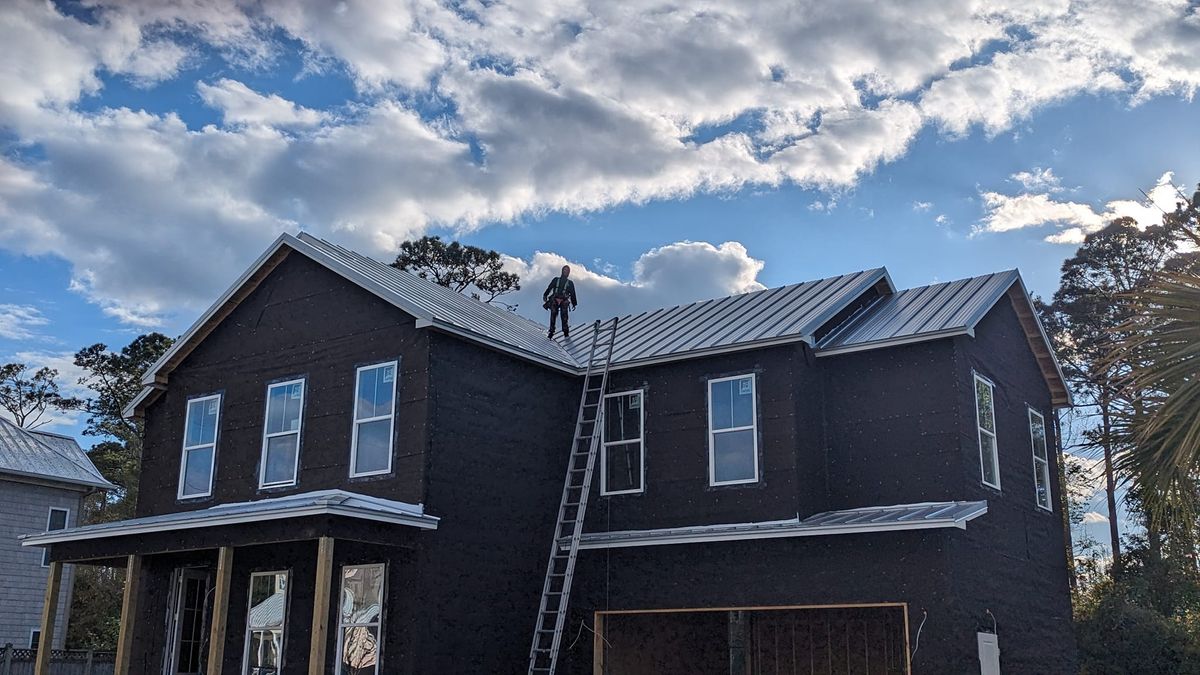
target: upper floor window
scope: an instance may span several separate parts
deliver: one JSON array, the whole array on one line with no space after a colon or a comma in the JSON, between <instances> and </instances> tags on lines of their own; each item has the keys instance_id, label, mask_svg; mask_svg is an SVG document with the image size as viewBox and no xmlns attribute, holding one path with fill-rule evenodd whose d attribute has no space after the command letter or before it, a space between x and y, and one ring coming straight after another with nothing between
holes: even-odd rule
<instances>
[{"instance_id":1,"label":"upper floor window","mask_svg":"<svg viewBox=\"0 0 1200 675\"><path fill-rule=\"evenodd\" d=\"M215 460L215 451L220 410L221 396L219 394L189 400L187 408L180 474L179 491L178 496L182 498L203 497L211 494Z\"/></svg>"},{"instance_id":2,"label":"upper floor window","mask_svg":"<svg viewBox=\"0 0 1200 675\"><path fill-rule=\"evenodd\" d=\"M606 395L603 425L603 442L601 450L602 471L601 476L601 494L608 495L641 492L644 488L644 452L643 433L644 419L643 396L641 390Z\"/></svg>"},{"instance_id":3,"label":"upper floor window","mask_svg":"<svg viewBox=\"0 0 1200 675\"><path fill-rule=\"evenodd\" d=\"M976 373L974 377L977 421L980 451L981 471L982 483L1000 490L1000 482L996 428L994 409L994 384Z\"/></svg>"},{"instance_id":4,"label":"upper floor window","mask_svg":"<svg viewBox=\"0 0 1200 675\"><path fill-rule=\"evenodd\" d=\"M287 611L288 572L284 571L252 573L250 580L250 593L246 629L245 650L243 675L273 675L280 672L284 651L284 636Z\"/></svg>"},{"instance_id":5,"label":"upper floor window","mask_svg":"<svg viewBox=\"0 0 1200 675\"><path fill-rule=\"evenodd\" d=\"M66 529L68 526L70 511L66 509L50 507L48 516L46 530L48 532ZM50 563L49 557L50 549L48 548L43 549L42 564L43 567L48 567Z\"/></svg>"},{"instance_id":6,"label":"upper floor window","mask_svg":"<svg viewBox=\"0 0 1200 675\"><path fill-rule=\"evenodd\" d=\"M756 482L758 478L758 465L756 415L755 374L709 380L708 384L709 404L709 469L710 485L720 485Z\"/></svg>"},{"instance_id":7,"label":"upper floor window","mask_svg":"<svg viewBox=\"0 0 1200 675\"><path fill-rule=\"evenodd\" d=\"M380 645L383 615L385 568L383 564L349 565L342 568L341 597L339 615L337 645L337 675L377 675L380 671Z\"/></svg>"},{"instance_id":8,"label":"upper floor window","mask_svg":"<svg viewBox=\"0 0 1200 675\"><path fill-rule=\"evenodd\" d=\"M360 367L357 372L356 392L350 476L354 477L389 473L391 469L396 384L398 362L391 362Z\"/></svg>"},{"instance_id":9,"label":"upper floor window","mask_svg":"<svg viewBox=\"0 0 1200 675\"><path fill-rule=\"evenodd\" d=\"M1029 414L1035 481L1035 498L1038 506L1047 510L1051 510L1050 478L1046 432L1044 417L1030 407Z\"/></svg>"},{"instance_id":10,"label":"upper floor window","mask_svg":"<svg viewBox=\"0 0 1200 675\"><path fill-rule=\"evenodd\" d=\"M260 477L260 487L269 487L295 484L297 475L305 380L300 379L268 385Z\"/></svg>"}]
</instances>

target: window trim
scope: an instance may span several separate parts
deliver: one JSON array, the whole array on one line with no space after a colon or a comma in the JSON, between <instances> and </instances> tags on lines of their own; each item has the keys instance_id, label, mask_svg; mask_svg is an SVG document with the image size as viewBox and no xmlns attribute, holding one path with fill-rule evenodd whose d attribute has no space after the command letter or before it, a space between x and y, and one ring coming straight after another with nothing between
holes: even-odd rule
<instances>
[{"instance_id":1,"label":"window trim","mask_svg":"<svg viewBox=\"0 0 1200 675\"><path fill-rule=\"evenodd\" d=\"M601 459L601 496L606 496L643 493L646 487L645 474L645 408L646 402L645 389L641 388L606 394L603 398L603 403L609 399L636 394L640 396L639 409L639 436L637 440L639 447L640 463L640 472L639 485L637 489L613 491L607 490L607 450L610 445L626 445L632 443L632 438L619 441L607 441L607 425L602 426Z\"/></svg>"},{"instance_id":2,"label":"window trim","mask_svg":"<svg viewBox=\"0 0 1200 675\"><path fill-rule=\"evenodd\" d=\"M759 449L757 407L757 372L750 372L731 376L708 379L706 383L706 402L708 422L707 433L708 439L709 487L758 483L760 478ZM744 379L748 377L751 381L752 387L752 424L748 426L735 427L714 431L713 422L712 388L714 384L728 381ZM715 481L715 434L732 432L752 430L754 471L754 478L724 481Z\"/></svg>"},{"instance_id":3,"label":"window trim","mask_svg":"<svg viewBox=\"0 0 1200 675\"><path fill-rule=\"evenodd\" d=\"M384 640L383 627L387 604L389 578L387 562L367 563L344 564L338 568L338 594L337 629L335 660L335 675L342 675L342 670L344 644L343 639L345 627L378 627L378 632L376 660L374 671L375 675L385 671L381 670L383 646ZM344 592L345 576L346 567L355 567L366 568L377 567L382 568L383 579L380 602L380 611L376 621L367 623L355 623L343 624L342 619L341 604Z\"/></svg>"},{"instance_id":4,"label":"window trim","mask_svg":"<svg viewBox=\"0 0 1200 675\"><path fill-rule=\"evenodd\" d=\"M287 487L294 486L298 483L298 471L301 448L307 388L305 376L289 380L269 383L267 387L266 399L264 406L264 420L260 456L259 479L259 489ZM298 429L271 433L267 432L270 414L271 394L273 389L296 384L301 384L298 424ZM267 459L267 452L269 441L274 438L291 435L296 434L296 450L292 478L288 481L266 482L265 478Z\"/></svg>"},{"instance_id":5,"label":"window trim","mask_svg":"<svg viewBox=\"0 0 1200 675\"><path fill-rule=\"evenodd\" d=\"M995 412L995 383L975 371L972 384L977 431L977 442L980 465L980 478L983 485L1001 491L1001 483L998 436L998 422ZM983 428L979 412L980 405L977 383L981 382L987 386L992 394L990 403L993 423L997 430L989 431ZM995 484L989 483L986 479L986 474L984 470L983 443L983 434L989 434L993 441L993 467L996 480Z\"/></svg>"},{"instance_id":6,"label":"window trim","mask_svg":"<svg viewBox=\"0 0 1200 675\"><path fill-rule=\"evenodd\" d=\"M396 408L398 404L398 386L400 377L399 358L365 365L356 368L351 415L352 421L351 449L349 471L349 478L357 478L390 474L393 469L393 459L395 451L395 428ZM392 403L387 416L383 415L361 419L357 419L358 391L363 371L385 367L390 365L395 369L392 384ZM387 459L387 465L385 469L363 472L356 472L358 449L358 438L360 424L379 421L389 419L389 449Z\"/></svg>"},{"instance_id":7,"label":"window trim","mask_svg":"<svg viewBox=\"0 0 1200 675\"><path fill-rule=\"evenodd\" d=\"M254 578L258 576L269 576L284 575L286 585L284 596L283 622L280 628L281 636L278 671L283 672L286 650L288 614L290 609L291 575L289 568L280 570L273 570L255 571L250 574L247 592L247 604L244 639L242 675L247 675L250 671L249 657L250 655L251 635L256 628L250 624L250 614L253 608L252 603ZM257 630L266 630L260 626Z\"/></svg>"},{"instance_id":8,"label":"window trim","mask_svg":"<svg viewBox=\"0 0 1200 675\"><path fill-rule=\"evenodd\" d=\"M1031 442L1031 453L1033 460L1035 505L1042 510L1053 512L1052 486L1049 464L1050 452L1046 428L1045 416L1031 406L1027 406L1028 411ZM1033 433L1033 419L1035 415L1041 422L1043 433L1043 440L1046 446L1046 459L1039 458L1036 454L1036 444ZM1046 496L1047 504L1043 505L1039 500L1037 489L1037 479L1039 471L1039 462L1043 463L1040 472L1045 481L1047 488Z\"/></svg>"},{"instance_id":9,"label":"window trim","mask_svg":"<svg viewBox=\"0 0 1200 675\"><path fill-rule=\"evenodd\" d=\"M70 528L71 509L58 507L49 507L48 510L46 532L56 531ZM51 530L50 527L54 512L58 511L65 512L64 523L62 528ZM48 558L50 551L50 547L42 548L42 559L41 566L47 569L50 565Z\"/></svg>"},{"instance_id":10,"label":"window trim","mask_svg":"<svg viewBox=\"0 0 1200 675\"><path fill-rule=\"evenodd\" d=\"M186 401L185 416L182 438L181 458L178 483L177 498L181 500L202 498L211 496L215 479L215 469L216 451L219 441L219 435L223 394L218 393L190 398ZM189 451L209 447L210 443L191 446L187 445L187 430L193 403L198 403L215 399L217 400L217 412L214 422L214 436L211 444L212 450L210 458L208 488L204 493L184 494L185 482L184 478L187 466L187 458Z\"/></svg>"}]
</instances>

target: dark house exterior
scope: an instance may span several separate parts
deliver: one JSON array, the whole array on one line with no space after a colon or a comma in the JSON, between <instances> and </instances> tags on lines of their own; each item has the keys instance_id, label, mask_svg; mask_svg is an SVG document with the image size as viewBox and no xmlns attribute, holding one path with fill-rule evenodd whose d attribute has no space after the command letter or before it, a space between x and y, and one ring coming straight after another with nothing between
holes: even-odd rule
<instances>
[{"instance_id":1,"label":"dark house exterior","mask_svg":"<svg viewBox=\"0 0 1200 675\"><path fill-rule=\"evenodd\" d=\"M990 673L1070 673L1075 668L1053 410L1069 398L1016 271L898 292L879 269L622 318L605 399L605 428L559 669L563 673ZM137 519L26 537L24 545L47 547L52 561L128 567L118 673L524 673L589 345L586 330L565 341L548 341L541 326L307 235L284 236L269 249L152 369L128 414L145 416L146 438Z\"/></svg>"}]
</instances>

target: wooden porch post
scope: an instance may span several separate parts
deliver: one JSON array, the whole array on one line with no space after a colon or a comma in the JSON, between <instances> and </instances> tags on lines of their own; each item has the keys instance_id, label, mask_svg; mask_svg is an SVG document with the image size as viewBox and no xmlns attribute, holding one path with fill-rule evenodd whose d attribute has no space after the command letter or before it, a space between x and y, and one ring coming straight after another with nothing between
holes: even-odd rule
<instances>
[{"instance_id":1,"label":"wooden porch post","mask_svg":"<svg viewBox=\"0 0 1200 675\"><path fill-rule=\"evenodd\" d=\"M322 675L325 671L326 649L328 636L330 601L333 570L333 551L334 541L332 537L319 537L318 547L309 660L308 667L308 675Z\"/></svg>"},{"instance_id":2,"label":"wooden porch post","mask_svg":"<svg viewBox=\"0 0 1200 675\"><path fill-rule=\"evenodd\" d=\"M137 599L140 583L142 560L141 555L129 555L127 558L125 584L123 591L118 642L114 665L114 675L128 675L130 671L132 642L134 633Z\"/></svg>"},{"instance_id":3,"label":"wooden porch post","mask_svg":"<svg viewBox=\"0 0 1200 675\"><path fill-rule=\"evenodd\" d=\"M605 671L605 640L604 636L606 616L597 612L594 615L593 646L593 675L604 675Z\"/></svg>"},{"instance_id":4,"label":"wooden porch post","mask_svg":"<svg viewBox=\"0 0 1200 675\"><path fill-rule=\"evenodd\" d=\"M208 671L215 675L219 675L222 671L228 612L233 553L233 547L224 546L219 549L210 631L208 662Z\"/></svg>"},{"instance_id":5,"label":"wooden porch post","mask_svg":"<svg viewBox=\"0 0 1200 675\"><path fill-rule=\"evenodd\" d=\"M35 675L49 675L51 656L62 576L62 562L55 561L50 563L41 622L39 642L35 665Z\"/></svg>"}]
</instances>

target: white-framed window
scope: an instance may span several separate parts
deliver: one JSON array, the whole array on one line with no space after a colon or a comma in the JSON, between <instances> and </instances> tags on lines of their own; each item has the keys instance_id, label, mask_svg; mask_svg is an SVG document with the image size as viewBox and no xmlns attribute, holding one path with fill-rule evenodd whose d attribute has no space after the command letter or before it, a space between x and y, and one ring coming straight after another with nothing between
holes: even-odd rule
<instances>
[{"instance_id":1,"label":"white-framed window","mask_svg":"<svg viewBox=\"0 0 1200 675\"><path fill-rule=\"evenodd\" d=\"M1043 415L1029 407L1029 415L1035 482L1035 501L1038 506L1052 512L1051 499L1051 485L1045 421Z\"/></svg>"},{"instance_id":2,"label":"white-framed window","mask_svg":"<svg viewBox=\"0 0 1200 675\"><path fill-rule=\"evenodd\" d=\"M392 447L394 432L394 414L397 385L398 361L361 366L357 369L356 380L350 476L356 477L390 473L392 467Z\"/></svg>"},{"instance_id":3,"label":"white-framed window","mask_svg":"<svg viewBox=\"0 0 1200 675\"><path fill-rule=\"evenodd\" d=\"M253 572L250 578L243 675L277 675L281 672L284 653L284 640L287 611L289 573L285 571Z\"/></svg>"},{"instance_id":4,"label":"white-framed window","mask_svg":"<svg viewBox=\"0 0 1200 675\"><path fill-rule=\"evenodd\" d=\"M39 648L40 643L41 629L30 629L29 649L36 650Z\"/></svg>"},{"instance_id":5,"label":"white-framed window","mask_svg":"<svg viewBox=\"0 0 1200 675\"><path fill-rule=\"evenodd\" d=\"M644 397L641 389L605 395L605 407L602 433L601 460L601 495L614 495L643 492L644 488Z\"/></svg>"},{"instance_id":6,"label":"white-framed window","mask_svg":"<svg viewBox=\"0 0 1200 675\"><path fill-rule=\"evenodd\" d=\"M709 472L710 486L757 482L758 478L758 469L756 390L756 376L751 374L708 380L709 446Z\"/></svg>"},{"instance_id":7,"label":"white-framed window","mask_svg":"<svg viewBox=\"0 0 1200 675\"><path fill-rule=\"evenodd\" d=\"M981 468L981 479L984 484L1000 490L1000 477L994 405L994 386L992 382L975 373L974 382Z\"/></svg>"},{"instance_id":8,"label":"white-framed window","mask_svg":"<svg viewBox=\"0 0 1200 675\"><path fill-rule=\"evenodd\" d=\"M221 395L217 394L188 400L179 481L178 498L204 497L211 495L215 462L215 452L220 413Z\"/></svg>"},{"instance_id":9,"label":"white-framed window","mask_svg":"<svg viewBox=\"0 0 1200 675\"><path fill-rule=\"evenodd\" d=\"M339 613L337 651L337 675L379 675L381 656L380 650L386 575L385 564L367 564L363 565L347 565L342 568Z\"/></svg>"},{"instance_id":10,"label":"white-framed window","mask_svg":"<svg viewBox=\"0 0 1200 675\"><path fill-rule=\"evenodd\" d=\"M70 514L70 510L61 508L51 507L48 513L46 531L48 532L66 529L68 526ZM48 567L50 563L49 556L50 552L50 548L43 548L42 563L42 567Z\"/></svg>"},{"instance_id":11,"label":"white-framed window","mask_svg":"<svg viewBox=\"0 0 1200 675\"><path fill-rule=\"evenodd\" d=\"M268 385L260 474L260 487L271 487L295 485L297 477L305 386L305 380L302 378L285 382L276 383Z\"/></svg>"}]
</instances>

